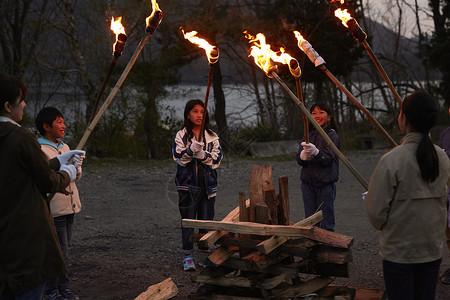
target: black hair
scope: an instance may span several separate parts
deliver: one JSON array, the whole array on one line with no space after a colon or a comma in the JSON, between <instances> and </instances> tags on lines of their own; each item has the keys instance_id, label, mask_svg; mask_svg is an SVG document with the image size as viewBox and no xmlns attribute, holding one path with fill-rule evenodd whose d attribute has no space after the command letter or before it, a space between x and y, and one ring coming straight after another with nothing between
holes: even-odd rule
<instances>
[{"instance_id":1,"label":"black hair","mask_svg":"<svg viewBox=\"0 0 450 300\"><path fill-rule=\"evenodd\" d=\"M7 74L0 74L0 114L5 114L4 106L8 101L12 105L16 105L15 101L20 95L20 101L24 100L26 96L27 87L23 82L14 76Z\"/></svg>"},{"instance_id":2,"label":"black hair","mask_svg":"<svg viewBox=\"0 0 450 300\"><path fill-rule=\"evenodd\" d=\"M202 100L197 99L193 99L188 101L185 106L184 115L184 126L187 130L189 138L192 139L194 135L193 130L193 122L188 118L189 112L196 106L194 105L199 105L203 107L204 109L204 104ZM211 130L209 128L209 115L207 111L206 110L206 115L204 125L205 130L211 134Z\"/></svg>"},{"instance_id":3,"label":"black hair","mask_svg":"<svg viewBox=\"0 0 450 300\"><path fill-rule=\"evenodd\" d=\"M334 118L333 119L331 107L325 103L315 103L317 104L313 104L310 109L310 112L311 114L316 107L324 111L330 116L330 120L327 124L326 128L329 128L327 127L334 129L338 134L337 125ZM315 130L314 126L310 126L309 129L310 131Z\"/></svg>"},{"instance_id":4,"label":"black hair","mask_svg":"<svg viewBox=\"0 0 450 300\"><path fill-rule=\"evenodd\" d=\"M43 126L45 124L49 125L51 127L54 120L56 120L58 116L59 117L64 118L62 113L56 108L52 107L44 107L44 108L40 110L35 119L35 126L42 136L45 136L46 131L45 130Z\"/></svg>"},{"instance_id":5,"label":"black hair","mask_svg":"<svg viewBox=\"0 0 450 300\"><path fill-rule=\"evenodd\" d=\"M416 151L416 157L421 173L421 177L428 182L433 182L439 175L439 161L436 150L429 136L430 129L436 124L439 109L437 100L435 98L423 91L416 91L405 98L402 104L402 108L401 110L406 119L412 127L411 130L422 133L423 136Z\"/></svg>"}]
</instances>

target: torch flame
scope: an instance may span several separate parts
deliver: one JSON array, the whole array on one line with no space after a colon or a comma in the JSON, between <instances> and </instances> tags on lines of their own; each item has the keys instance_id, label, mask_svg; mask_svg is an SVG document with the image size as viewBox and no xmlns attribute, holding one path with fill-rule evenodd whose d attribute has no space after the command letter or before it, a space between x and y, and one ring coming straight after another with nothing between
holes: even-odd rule
<instances>
[{"instance_id":1,"label":"torch flame","mask_svg":"<svg viewBox=\"0 0 450 300\"><path fill-rule=\"evenodd\" d=\"M210 64L215 64L218 60L219 53L218 52L218 48L215 46L210 45L207 41L203 39L196 36L198 32L197 31L193 31L185 33L183 28L179 27L182 32L185 39L205 50L206 55L208 60Z\"/></svg>"},{"instance_id":2,"label":"torch flame","mask_svg":"<svg viewBox=\"0 0 450 300\"><path fill-rule=\"evenodd\" d=\"M331 2L329 3L340 2L343 6L345 4L345 0L331 0Z\"/></svg>"},{"instance_id":3,"label":"torch flame","mask_svg":"<svg viewBox=\"0 0 450 300\"><path fill-rule=\"evenodd\" d=\"M153 34L156 29L160 23L162 19L162 12L159 7L158 2L157 4L156 0L152 0L152 12L150 16L146 18L146 22L147 30L149 33Z\"/></svg>"},{"instance_id":4,"label":"torch flame","mask_svg":"<svg viewBox=\"0 0 450 300\"><path fill-rule=\"evenodd\" d=\"M334 13L335 13L335 16L341 20L343 25L346 27L348 27L347 22L352 19L352 17L348 11L347 9L342 10L342 9L338 8L340 9L336 9Z\"/></svg>"},{"instance_id":5,"label":"torch flame","mask_svg":"<svg viewBox=\"0 0 450 300\"><path fill-rule=\"evenodd\" d=\"M116 36L116 40L114 44L113 45L113 51L114 53L115 49L117 43L119 39L119 35L121 34L126 35L124 26L121 23L122 17L118 17L118 18L114 20L114 16L113 18L112 16L110 29L113 31Z\"/></svg>"}]
</instances>

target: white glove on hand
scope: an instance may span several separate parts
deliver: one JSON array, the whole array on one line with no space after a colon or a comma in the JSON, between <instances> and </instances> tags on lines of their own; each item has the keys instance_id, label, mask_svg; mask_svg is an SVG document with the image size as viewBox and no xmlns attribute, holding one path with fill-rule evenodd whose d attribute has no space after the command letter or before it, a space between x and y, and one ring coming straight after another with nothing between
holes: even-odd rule
<instances>
[{"instance_id":1,"label":"white glove on hand","mask_svg":"<svg viewBox=\"0 0 450 300\"><path fill-rule=\"evenodd\" d=\"M193 157L198 159L203 160L205 157L205 151L203 150L201 150L197 152L194 152Z\"/></svg>"},{"instance_id":2,"label":"white glove on hand","mask_svg":"<svg viewBox=\"0 0 450 300\"><path fill-rule=\"evenodd\" d=\"M60 165L64 165L67 164L72 157L72 156L77 155L85 155L86 152L83 150L71 150L55 157L59 158L58 159L60 163Z\"/></svg>"},{"instance_id":3,"label":"white glove on hand","mask_svg":"<svg viewBox=\"0 0 450 300\"><path fill-rule=\"evenodd\" d=\"M64 171L68 173L71 182L75 181L77 174L77 170L75 166L73 165L68 165L64 164L60 166L60 171Z\"/></svg>"},{"instance_id":4,"label":"white glove on hand","mask_svg":"<svg viewBox=\"0 0 450 300\"><path fill-rule=\"evenodd\" d=\"M73 163L76 168L77 172L76 179L77 177L77 180L81 178L82 172L82 168L81 168L83 161L85 157L85 154L80 154L82 155L76 154L73 157Z\"/></svg>"},{"instance_id":5,"label":"white glove on hand","mask_svg":"<svg viewBox=\"0 0 450 300\"><path fill-rule=\"evenodd\" d=\"M199 142L194 140L191 144L190 147L191 151L195 153L200 151L203 150L204 143L203 142Z\"/></svg>"},{"instance_id":6,"label":"white glove on hand","mask_svg":"<svg viewBox=\"0 0 450 300\"><path fill-rule=\"evenodd\" d=\"M313 158L308 154L307 154L305 150L302 150L300 154L300 156L301 160L306 161L310 160Z\"/></svg>"},{"instance_id":7,"label":"white glove on hand","mask_svg":"<svg viewBox=\"0 0 450 300\"><path fill-rule=\"evenodd\" d=\"M319 153L319 149L313 144L312 143L308 143L302 142L301 144L303 147L305 152L311 156L315 156Z\"/></svg>"}]
</instances>

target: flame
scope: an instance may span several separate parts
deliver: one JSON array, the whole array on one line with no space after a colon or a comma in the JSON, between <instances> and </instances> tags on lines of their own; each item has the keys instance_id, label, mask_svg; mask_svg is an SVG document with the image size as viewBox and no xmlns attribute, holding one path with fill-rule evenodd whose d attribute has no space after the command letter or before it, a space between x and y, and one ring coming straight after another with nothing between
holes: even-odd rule
<instances>
[{"instance_id":1,"label":"flame","mask_svg":"<svg viewBox=\"0 0 450 300\"><path fill-rule=\"evenodd\" d=\"M146 19L146 25L147 27L150 26L150 20L154 17L156 13L161 11L157 2L155 1L157 0L153 0L151 1L152 3L152 14L148 17Z\"/></svg>"},{"instance_id":2,"label":"flame","mask_svg":"<svg viewBox=\"0 0 450 300\"><path fill-rule=\"evenodd\" d=\"M304 41L306 41L299 31L294 31L295 36L297 39L299 47L300 47L301 43Z\"/></svg>"},{"instance_id":3,"label":"flame","mask_svg":"<svg viewBox=\"0 0 450 300\"><path fill-rule=\"evenodd\" d=\"M218 50L216 46L211 45L205 40L196 36L198 32L197 31L193 31L185 33L183 28L179 27L182 32L185 39L186 39L192 43L204 49L208 60L210 64L217 62L218 58Z\"/></svg>"},{"instance_id":4,"label":"flame","mask_svg":"<svg viewBox=\"0 0 450 300\"><path fill-rule=\"evenodd\" d=\"M346 27L348 27L348 25L347 24L350 19L352 19L352 17L348 11L347 9L342 10L342 9L338 8L340 9L336 9L334 13L335 13L335 16L341 20L343 25Z\"/></svg>"},{"instance_id":5,"label":"flame","mask_svg":"<svg viewBox=\"0 0 450 300\"><path fill-rule=\"evenodd\" d=\"M115 51L115 47L117 43L119 36L119 34L123 34L126 35L124 26L121 23L122 17L118 17L115 21L113 16L112 16L110 29L113 31L116 36L116 40L114 44L113 45L113 52Z\"/></svg>"},{"instance_id":6,"label":"flame","mask_svg":"<svg viewBox=\"0 0 450 300\"><path fill-rule=\"evenodd\" d=\"M343 6L345 4L345 0L331 0L331 2L329 3L340 2Z\"/></svg>"}]
</instances>

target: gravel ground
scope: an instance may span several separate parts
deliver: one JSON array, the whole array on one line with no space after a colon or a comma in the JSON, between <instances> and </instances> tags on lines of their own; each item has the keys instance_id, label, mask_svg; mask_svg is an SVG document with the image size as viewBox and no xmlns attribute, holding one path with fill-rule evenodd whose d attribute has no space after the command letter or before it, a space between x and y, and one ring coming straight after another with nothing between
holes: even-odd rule
<instances>
[{"instance_id":1,"label":"gravel ground","mask_svg":"<svg viewBox=\"0 0 450 300\"><path fill-rule=\"evenodd\" d=\"M84 209L76 216L71 256L72 287L81 299L133 299L149 287L171 277L178 288L178 294L174 299L188 299L187 295L196 291L199 284L191 282L190 277L199 272L200 267L193 273L183 272L182 266L180 218L177 206L178 198L174 185L175 163L171 161L128 162L112 163L89 161L89 156L83 167L83 178L77 183ZM361 197L364 188L341 162L340 180L337 185L336 214L336 232L356 238L352 247L353 260L350 264L350 278L336 278L335 283L339 284L384 289L380 257L377 253L378 242L377 233L368 222ZM216 220L220 220L238 205L238 192L244 191L248 197L248 184L252 164L272 165L274 186L278 190L277 177L285 174L289 180L289 191L291 210L291 221L295 222L303 219L303 208L299 181L300 169L293 158L289 161L230 159L224 159L219 169L219 190L216 202ZM367 150L346 154L349 161L367 182L379 158L384 151ZM450 299L450 285L439 284L436 299ZM444 248L442 270L450 268L450 257ZM194 257L198 258L203 254L195 252Z\"/></svg>"}]
</instances>

